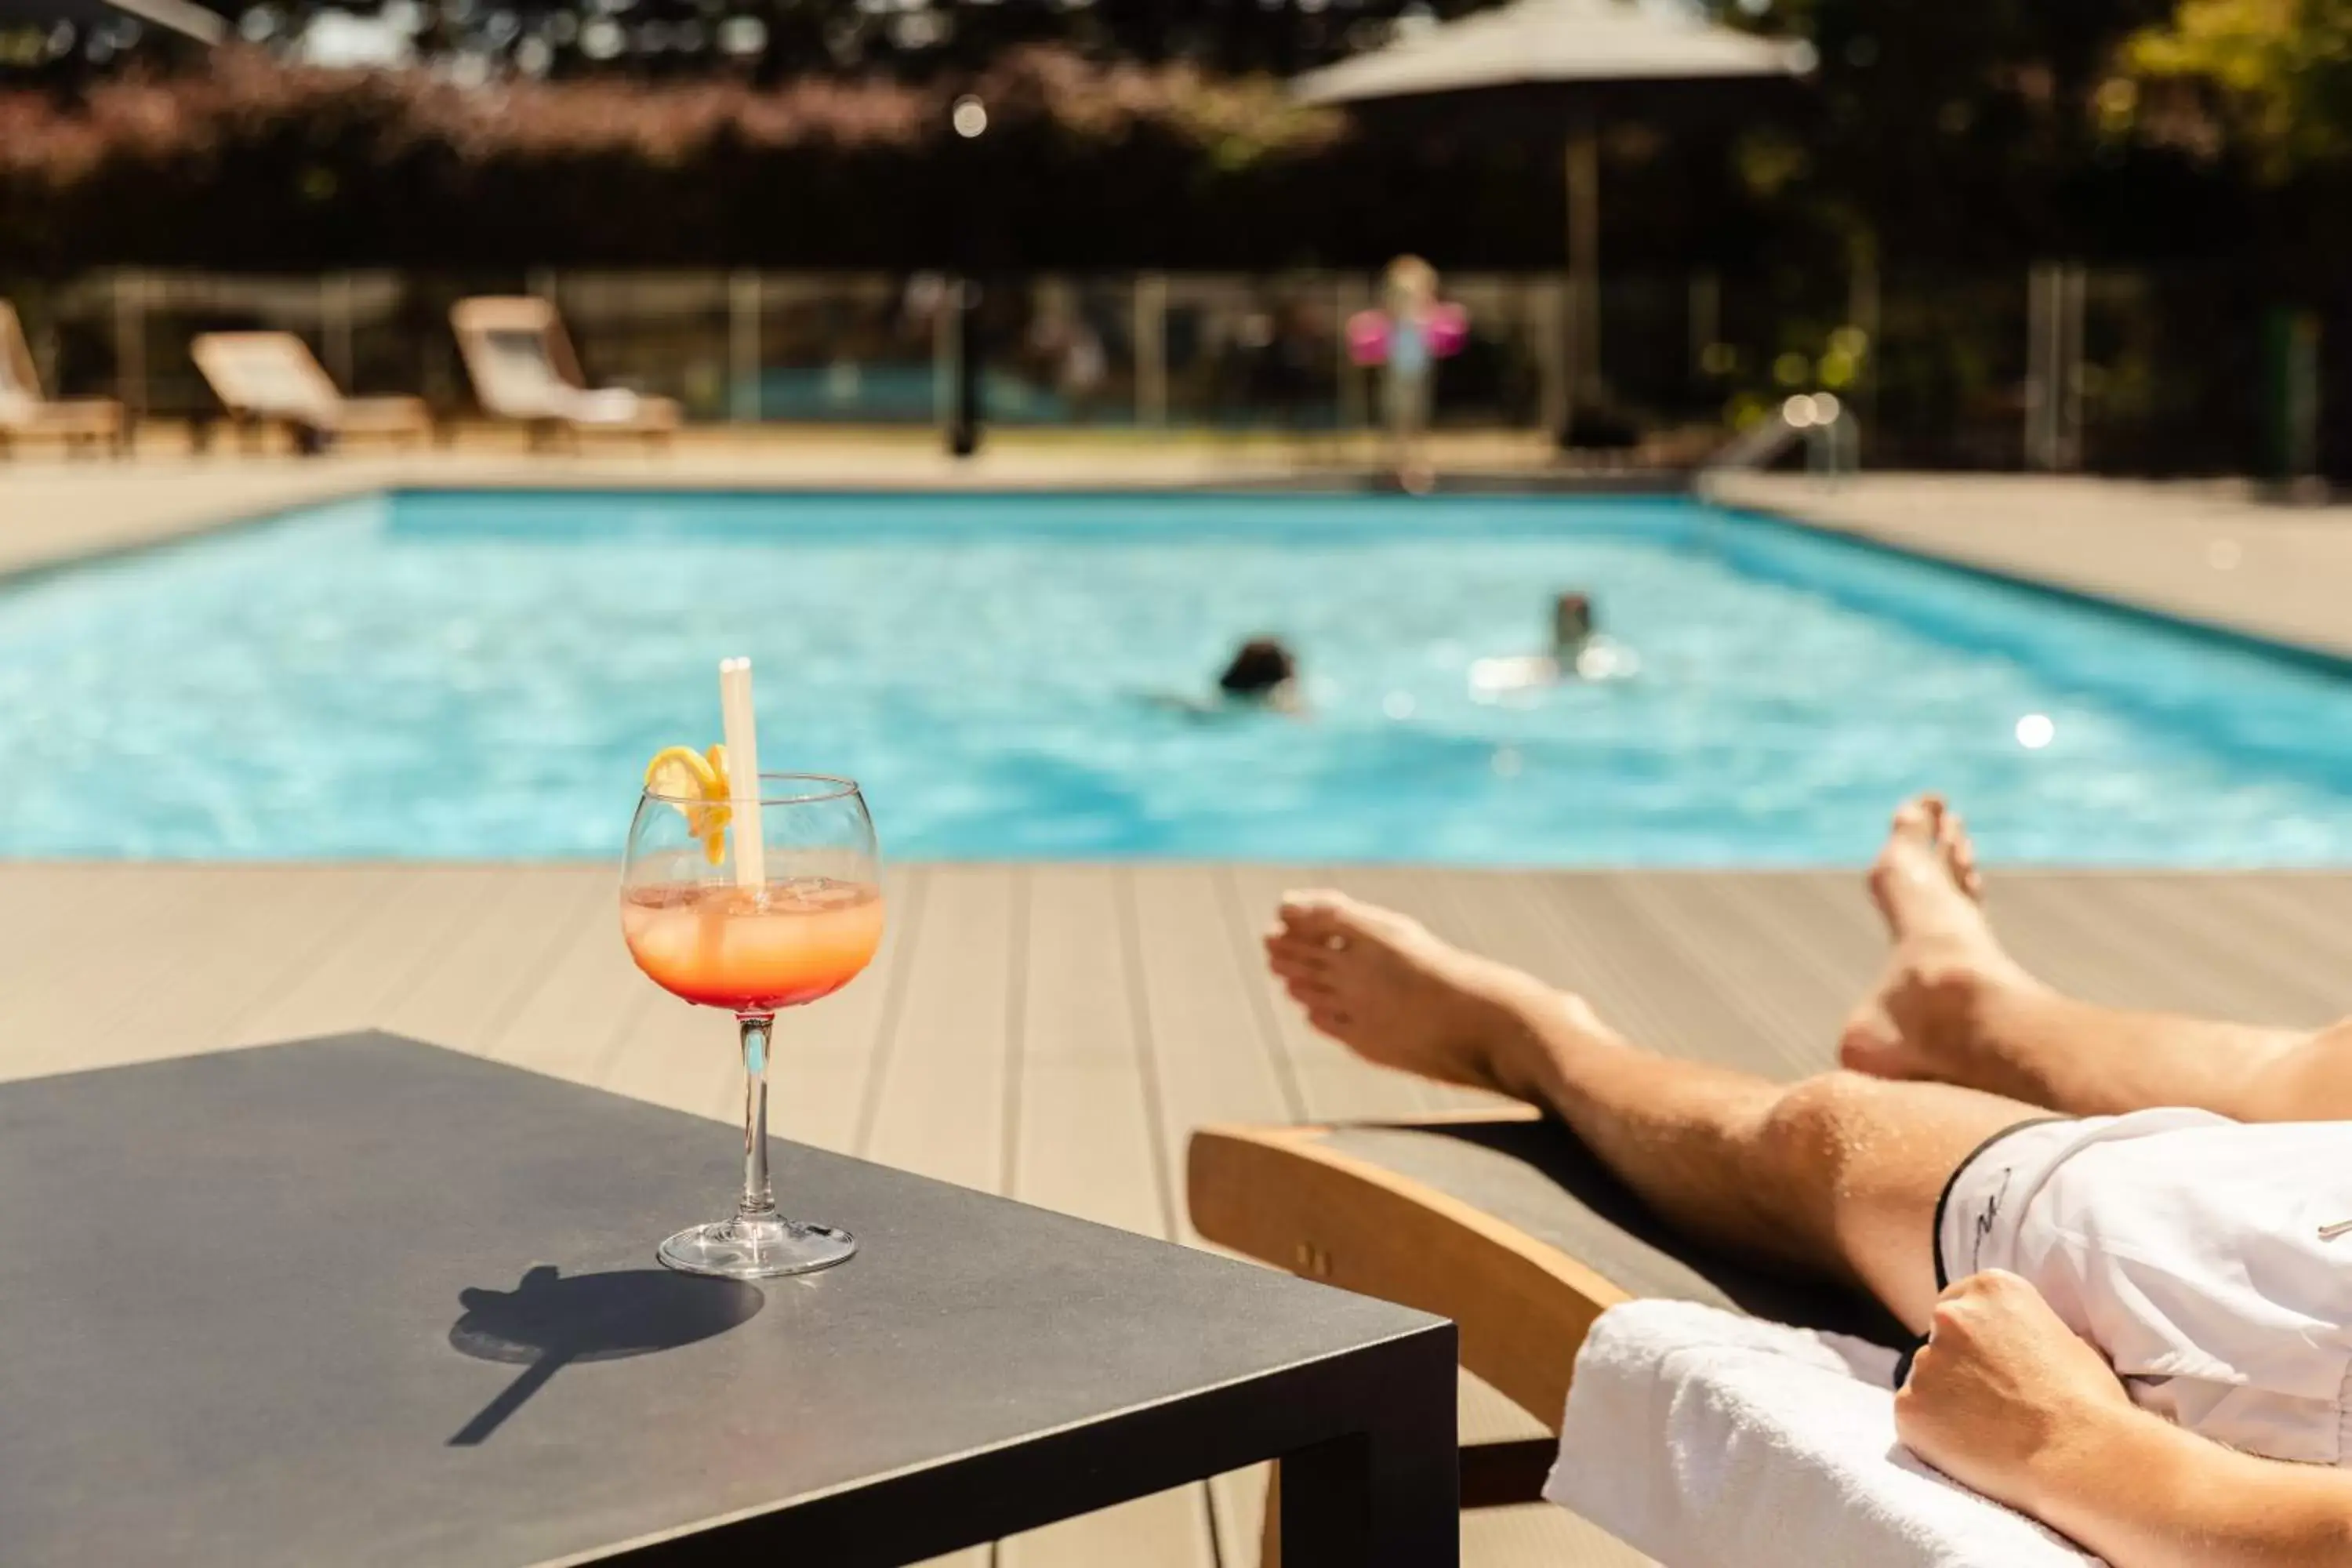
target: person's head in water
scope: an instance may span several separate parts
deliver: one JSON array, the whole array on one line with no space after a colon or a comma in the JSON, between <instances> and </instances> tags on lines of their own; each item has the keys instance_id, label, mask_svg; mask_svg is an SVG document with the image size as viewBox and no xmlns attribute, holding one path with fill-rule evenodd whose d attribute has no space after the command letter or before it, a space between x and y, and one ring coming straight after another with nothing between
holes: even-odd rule
<instances>
[{"instance_id":1,"label":"person's head in water","mask_svg":"<svg viewBox=\"0 0 2352 1568\"><path fill-rule=\"evenodd\" d=\"M1590 640L1596 631L1595 613L1590 595L1581 592L1565 592L1556 597L1553 613L1553 632L1555 651L1570 654L1580 649Z\"/></svg>"},{"instance_id":2,"label":"person's head in water","mask_svg":"<svg viewBox=\"0 0 2352 1568\"><path fill-rule=\"evenodd\" d=\"M1280 641L1267 637L1250 639L1238 649L1217 682L1226 696L1255 700L1271 697L1297 677L1297 661L1288 648Z\"/></svg>"}]
</instances>

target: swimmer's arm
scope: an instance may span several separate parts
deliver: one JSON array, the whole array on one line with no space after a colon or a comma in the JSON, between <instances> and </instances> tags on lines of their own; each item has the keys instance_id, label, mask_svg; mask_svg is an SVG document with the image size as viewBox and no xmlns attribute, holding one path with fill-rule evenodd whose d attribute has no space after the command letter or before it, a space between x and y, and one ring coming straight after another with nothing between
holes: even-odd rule
<instances>
[{"instance_id":1,"label":"swimmer's arm","mask_svg":"<svg viewBox=\"0 0 2352 1568\"><path fill-rule=\"evenodd\" d=\"M2105 1414L2061 1452L2052 1454L2032 1489L2032 1513L2119 1568L2336 1568L2352 1562L2352 1471L2285 1462L2238 1453L2135 1407Z\"/></svg>"}]
</instances>

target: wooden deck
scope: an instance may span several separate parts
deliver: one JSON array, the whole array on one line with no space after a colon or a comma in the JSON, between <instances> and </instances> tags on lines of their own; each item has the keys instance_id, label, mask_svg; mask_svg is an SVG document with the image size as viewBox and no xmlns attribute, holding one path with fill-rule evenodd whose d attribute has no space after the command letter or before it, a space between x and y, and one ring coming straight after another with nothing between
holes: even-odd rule
<instances>
[{"instance_id":1,"label":"wooden deck","mask_svg":"<svg viewBox=\"0 0 2352 1568\"><path fill-rule=\"evenodd\" d=\"M1791 1074L1824 1065L1838 1020L1878 964L1877 927L1853 874L1336 872L1219 865L1104 867L922 865L894 869L890 944L874 972L845 994L788 1021L778 1053L777 1117L785 1134L1151 1235L1187 1239L1180 1170L1187 1131L1206 1121L1343 1118L1421 1110L1469 1098L1369 1068L1306 1031L1258 974L1254 933L1280 888L1325 881L1412 910L1449 934L1582 992L1638 1038L1702 1057L1717 1042L1762 1038ZM662 996L629 965L618 937L607 867L79 865L0 865L0 1078L16 1078L374 1026L727 1121L739 1114L739 1078L725 1023ZM2352 875L2041 874L1998 876L1991 905L2015 949L2050 980L2091 998L2293 1025L2334 1016L2352 973ZM951 1559L962 1568L1246 1568L1255 1563L1259 1482L1245 1474L1150 1499ZM1621 1568L1640 1560L1566 1515L1538 1506L1467 1517L1465 1559L1475 1568ZM1465 1386L1465 1433L1496 1438L1534 1429L1490 1391Z\"/></svg>"}]
</instances>

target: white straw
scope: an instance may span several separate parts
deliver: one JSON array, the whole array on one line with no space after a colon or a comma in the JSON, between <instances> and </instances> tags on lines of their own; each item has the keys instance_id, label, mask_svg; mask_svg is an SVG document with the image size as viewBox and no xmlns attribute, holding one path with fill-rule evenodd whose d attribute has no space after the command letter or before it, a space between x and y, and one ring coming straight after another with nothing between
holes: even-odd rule
<instances>
[{"instance_id":1,"label":"white straw","mask_svg":"<svg viewBox=\"0 0 2352 1568\"><path fill-rule=\"evenodd\" d=\"M750 660L746 657L722 660L719 667L722 721L727 754L737 886L757 889L764 886L764 843L761 822L759 766Z\"/></svg>"}]
</instances>

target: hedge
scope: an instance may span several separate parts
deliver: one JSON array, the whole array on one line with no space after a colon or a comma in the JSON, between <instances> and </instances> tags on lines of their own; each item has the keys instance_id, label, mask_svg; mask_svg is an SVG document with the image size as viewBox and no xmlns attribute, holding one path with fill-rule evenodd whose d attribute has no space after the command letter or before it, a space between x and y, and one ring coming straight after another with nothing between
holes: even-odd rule
<instances>
[{"instance_id":1,"label":"hedge","mask_svg":"<svg viewBox=\"0 0 2352 1568\"><path fill-rule=\"evenodd\" d=\"M732 80L519 82L467 90L420 72L363 75L288 67L255 51L224 50L203 74L102 81L71 102L32 92L0 94L0 272L60 272L110 264L273 269L384 265L454 268L528 265L992 266L1229 268L1372 264L1409 247L1459 265L1559 266L1563 216L1555 148L1381 139L1354 132L1340 116L1292 106L1272 78L1215 79L1185 65L1102 64L1042 47L1015 52L979 76L929 84L809 79L765 89ZM1612 243L1619 261L1645 247L1685 261L1738 205L1690 199L1721 177L1719 148L1612 192ZM988 105L988 133L968 143L949 130L950 104L969 90Z\"/></svg>"}]
</instances>

